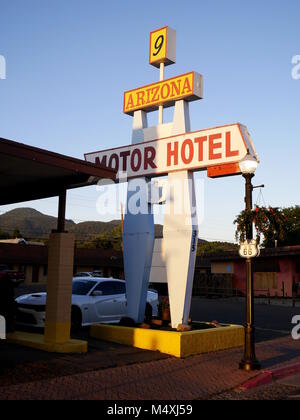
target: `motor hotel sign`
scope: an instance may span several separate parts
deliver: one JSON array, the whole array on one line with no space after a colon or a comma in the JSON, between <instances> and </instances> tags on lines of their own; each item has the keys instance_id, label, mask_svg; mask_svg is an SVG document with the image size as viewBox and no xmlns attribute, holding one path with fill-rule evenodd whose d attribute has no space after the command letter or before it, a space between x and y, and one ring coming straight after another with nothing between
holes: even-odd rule
<instances>
[{"instance_id":1,"label":"motor hotel sign","mask_svg":"<svg viewBox=\"0 0 300 420\"><path fill-rule=\"evenodd\" d=\"M176 136L169 138L165 138L104 151L86 154L85 157L87 161L98 164L103 164L111 168L115 169L118 173L117 177L120 177L121 172L126 173L128 179L144 176L154 176L165 175L172 172L185 170L194 171L206 170L211 167L216 167L220 165L232 164L236 164L246 156L248 151L254 155L255 153L251 139L246 127L240 124L234 124L232 125L203 130ZM238 168L235 172L239 172Z\"/></svg>"}]
</instances>

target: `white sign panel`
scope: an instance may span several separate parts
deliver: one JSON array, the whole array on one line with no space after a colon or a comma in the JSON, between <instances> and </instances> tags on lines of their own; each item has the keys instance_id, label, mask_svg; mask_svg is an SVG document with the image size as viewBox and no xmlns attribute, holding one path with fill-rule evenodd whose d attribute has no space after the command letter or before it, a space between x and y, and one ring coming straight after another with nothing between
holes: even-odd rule
<instances>
[{"instance_id":1,"label":"white sign panel","mask_svg":"<svg viewBox=\"0 0 300 420\"><path fill-rule=\"evenodd\" d=\"M255 240L251 240L253 241L246 241L241 243L239 252L241 257L244 258L254 258L259 256L260 254L260 249Z\"/></svg>"},{"instance_id":2,"label":"white sign panel","mask_svg":"<svg viewBox=\"0 0 300 420\"><path fill-rule=\"evenodd\" d=\"M128 179L144 176L157 176L183 170L196 171L202 170L219 165L238 163L246 156L248 150L254 157L256 154L250 136L246 128L239 124L224 126L161 139L123 147L86 154L85 159L90 162L98 164L103 164L117 171L119 179L121 172L126 173Z\"/></svg>"}]
</instances>

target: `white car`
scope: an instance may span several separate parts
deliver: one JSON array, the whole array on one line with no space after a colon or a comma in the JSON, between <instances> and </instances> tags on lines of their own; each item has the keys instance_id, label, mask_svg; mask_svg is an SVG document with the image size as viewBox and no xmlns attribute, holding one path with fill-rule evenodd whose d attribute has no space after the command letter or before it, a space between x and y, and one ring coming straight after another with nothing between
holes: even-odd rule
<instances>
[{"instance_id":1,"label":"white car","mask_svg":"<svg viewBox=\"0 0 300 420\"><path fill-rule=\"evenodd\" d=\"M73 278L72 305L72 328L75 331L82 327L88 326L99 323L112 323L119 322L121 318L126 317L126 306L127 306L125 281L114 279L85 277L87 278ZM17 307L17 324L39 328L44 328L45 323L46 300L47 296L46 292L33 294L24 295L16 299ZM146 312L154 317L158 315L158 295L156 291L148 290Z\"/></svg>"},{"instance_id":2,"label":"white car","mask_svg":"<svg viewBox=\"0 0 300 420\"><path fill-rule=\"evenodd\" d=\"M80 278L93 277L92 272L82 272L78 273L75 276L74 274L74 278Z\"/></svg>"}]
</instances>

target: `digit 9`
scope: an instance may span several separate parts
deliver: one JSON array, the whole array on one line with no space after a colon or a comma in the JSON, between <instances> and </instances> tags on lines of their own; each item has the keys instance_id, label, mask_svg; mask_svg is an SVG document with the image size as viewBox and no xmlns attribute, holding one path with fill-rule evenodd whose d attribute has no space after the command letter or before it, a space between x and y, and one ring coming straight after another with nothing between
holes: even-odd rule
<instances>
[{"instance_id":1,"label":"digit 9","mask_svg":"<svg viewBox=\"0 0 300 420\"><path fill-rule=\"evenodd\" d=\"M164 42L164 35L160 35L157 39L154 45L155 52L153 52L153 56L155 57L161 52Z\"/></svg>"}]
</instances>

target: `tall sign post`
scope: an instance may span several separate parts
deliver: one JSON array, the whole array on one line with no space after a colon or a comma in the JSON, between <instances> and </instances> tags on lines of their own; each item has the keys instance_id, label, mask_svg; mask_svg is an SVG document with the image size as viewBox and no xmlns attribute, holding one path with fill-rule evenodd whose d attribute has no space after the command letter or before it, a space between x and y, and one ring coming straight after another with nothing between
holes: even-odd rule
<instances>
[{"instance_id":1,"label":"tall sign post","mask_svg":"<svg viewBox=\"0 0 300 420\"><path fill-rule=\"evenodd\" d=\"M240 363L240 368L247 371L260 370L261 366L256 357L255 344L255 331L254 314L255 310L254 299L254 282L252 264L252 259L259 255L260 252L259 247L253 237L253 223L248 221L246 229L246 241L241 243L240 250L240 255L246 259L246 314L245 337L244 355L242 360ZM254 188L252 184L252 180L258 165L256 161L251 156L247 156L240 165L245 181L245 211L251 211L253 207L253 198L252 196Z\"/></svg>"},{"instance_id":2,"label":"tall sign post","mask_svg":"<svg viewBox=\"0 0 300 420\"><path fill-rule=\"evenodd\" d=\"M98 164L104 164L116 170L118 178L121 182L125 174L128 181L127 209L124 221L123 237L124 249L124 264L127 292L128 316L141 323L144 319L146 301L154 244L154 220L152 207L155 201L147 199L147 212L135 214L130 207L130 203L136 193L136 179L139 178L140 196L148 197L147 185L153 177L168 175L163 234L163 245L169 293L172 327L177 328L179 324L187 324L189 318L198 238L198 231L193 172L206 170L209 177L213 178L241 174L239 163L248 153L258 160L252 140L246 127L238 123L230 125L192 132L189 111L189 103L203 98L203 77L198 73L193 71L165 80L165 66L176 63L176 32L168 26L154 31L150 34L149 63L160 69L160 78L159 82L124 92L123 112L133 117L132 144L114 149L85 154L86 160ZM154 111L159 111L158 126L148 127L147 113ZM174 117L171 123L163 123L163 110L168 107L174 107Z\"/></svg>"}]
</instances>

